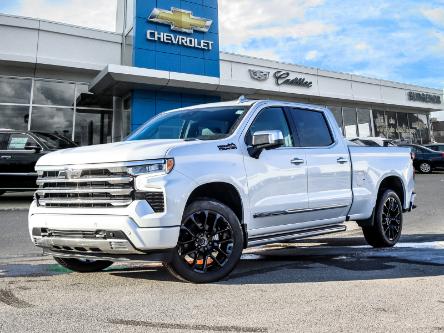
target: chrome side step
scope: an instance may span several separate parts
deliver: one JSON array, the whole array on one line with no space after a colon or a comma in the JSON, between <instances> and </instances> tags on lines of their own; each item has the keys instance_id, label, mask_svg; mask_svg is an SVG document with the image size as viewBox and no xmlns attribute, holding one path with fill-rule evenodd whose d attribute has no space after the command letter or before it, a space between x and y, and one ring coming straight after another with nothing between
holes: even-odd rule
<instances>
[{"instance_id":1,"label":"chrome side step","mask_svg":"<svg viewBox=\"0 0 444 333\"><path fill-rule=\"evenodd\" d=\"M248 247L252 247L264 245L274 243L283 243L288 242L294 240L312 237L322 235L329 234L346 231L347 227L342 224L338 225L330 225L322 227L313 228L307 229L303 229L283 234L276 234L252 238L248 240Z\"/></svg>"}]
</instances>

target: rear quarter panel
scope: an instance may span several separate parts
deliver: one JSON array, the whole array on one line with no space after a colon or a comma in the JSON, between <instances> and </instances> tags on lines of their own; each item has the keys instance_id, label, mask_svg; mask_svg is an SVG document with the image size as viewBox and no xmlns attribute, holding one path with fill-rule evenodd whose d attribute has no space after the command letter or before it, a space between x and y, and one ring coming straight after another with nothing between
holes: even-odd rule
<instances>
[{"instance_id":1,"label":"rear quarter panel","mask_svg":"<svg viewBox=\"0 0 444 333\"><path fill-rule=\"evenodd\" d=\"M376 203L378 192L382 181L388 177L393 176L398 177L402 182L404 189L404 198L400 198L404 204L404 208L408 210L414 188L414 171L409 149L396 147L365 147L349 146L352 163L352 184L354 199L349 215L351 220L362 220L367 219L371 216Z\"/></svg>"}]
</instances>

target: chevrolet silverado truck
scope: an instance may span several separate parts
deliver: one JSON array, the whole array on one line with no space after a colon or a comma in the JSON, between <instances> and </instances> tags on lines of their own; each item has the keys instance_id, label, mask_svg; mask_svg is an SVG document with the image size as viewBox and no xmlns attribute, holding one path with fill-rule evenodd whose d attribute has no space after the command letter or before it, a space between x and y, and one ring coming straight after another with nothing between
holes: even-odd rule
<instances>
[{"instance_id":1,"label":"chevrolet silverado truck","mask_svg":"<svg viewBox=\"0 0 444 333\"><path fill-rule=\"evenodd\" d=\"M39 187L29 212L29 230L33 243L64 267L77 272L94 272L106 269L114 262L127 260L160 261L176 278L195 283L210 283L226 277L236 266L244 249L266 244L291 242L297 239L344 231L346 220L356 221L362 228L366 240L373 247L393 247L400 239L403 223L403 214L414 207L414 171L409 149L385 147L361 147L352 145L344 139L332 113L323 107L276 101L241 99L237 101L194 106L162 113L149 121L123 142L63 150L43 156L36 165Z\"/></svg>"}]
</instances>

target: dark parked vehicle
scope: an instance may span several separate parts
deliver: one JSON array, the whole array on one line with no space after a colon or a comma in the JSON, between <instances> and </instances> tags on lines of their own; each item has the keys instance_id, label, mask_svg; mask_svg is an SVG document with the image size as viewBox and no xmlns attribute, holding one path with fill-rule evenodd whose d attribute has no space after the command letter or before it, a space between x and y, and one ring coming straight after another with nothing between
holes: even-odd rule
<instances>
[{"instance_id":1,"label":"dark parked vehicle","mask_svg":"<svg viewBox=\"0 0 444 333\"><path fill-rule=\"evenodd\" d=\"M26 131L4 130L0 129L0 195L8 191L20 191L33 190L37 188L36 182L37 174L34 169L36 163L39 158L47 153L61 149L71 148L77 146L74 142L58 134L32 131Z\"/></svg>"},{"instance_id":2,"label":"dark parked vehicle","mask_svg":"<svg viewBox=\"0 0 444 333\"><path fill-rule=\"evenodd\" d=\"M442 152L444 152L444 144L440 143L435 143L437 144L432 144L426 145L424 146L435 151Z\"/></svg>"},{"instance_id":3,"label":"dark parked vehicle","mask_svg":"<svg viewBox=\"0 0 444 333\"><path fill-rule=\"evenodd\" d=\"M440 168L444 168L444 152L438 152L423 146L411 144L407 145L408 144L398 145L404 147L410 147L414 156L414 165L415 169L422 173L431 173L435 169Z\"/></svg>"}]
</instances>

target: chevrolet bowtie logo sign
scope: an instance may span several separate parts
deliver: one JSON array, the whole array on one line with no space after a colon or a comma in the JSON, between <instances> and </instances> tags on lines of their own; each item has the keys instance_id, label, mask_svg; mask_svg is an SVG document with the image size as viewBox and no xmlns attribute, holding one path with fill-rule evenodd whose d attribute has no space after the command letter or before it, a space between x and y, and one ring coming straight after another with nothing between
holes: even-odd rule
<instances>
[{"instance_id":1,"label":"chevrolet bowtie logo sign","mask_svg":"<svg viewBox=\"0 0 444 333\"><path fill-rule=\"evenodd\" d=\"M152 12L149 18L149 21L158 23L163 24L170 25L171 29L175 31L187 33L191 34L195 31L208 32L213 22L212 20L207 19L193 16L191 11L184 10L176 8L171 8L171 11L155 8Z\"/></svg>"}]
</instances>

